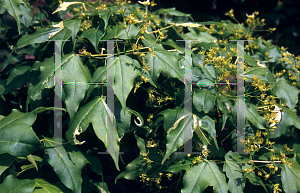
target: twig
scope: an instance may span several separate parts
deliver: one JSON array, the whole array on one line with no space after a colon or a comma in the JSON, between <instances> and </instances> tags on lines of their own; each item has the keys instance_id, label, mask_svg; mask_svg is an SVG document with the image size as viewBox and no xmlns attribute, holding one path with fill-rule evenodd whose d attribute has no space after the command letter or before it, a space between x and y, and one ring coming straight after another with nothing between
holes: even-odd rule
<instances>
[{"instance_id":1,"label":"twig","mask_svg":"<svg viewBox=\"0 0 300 193\"><path fill-rule=\"evenodd\" d=\"M263 163L270 163L275 162L280 163L282 161L264 161L254 160L250 160L250 162L254 162Z\"/></svg>"}]
</instances>

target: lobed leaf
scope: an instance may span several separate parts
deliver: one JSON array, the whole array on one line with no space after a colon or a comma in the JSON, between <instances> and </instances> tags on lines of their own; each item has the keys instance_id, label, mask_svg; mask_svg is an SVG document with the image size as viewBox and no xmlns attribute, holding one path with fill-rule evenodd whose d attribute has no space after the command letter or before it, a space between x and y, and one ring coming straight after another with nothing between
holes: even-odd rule
<instances>
[{"instance_id":1,"label":"lobed leaf","mask_svg":"<svg viewBox=\"0 0 300 193\"><path fill-rule=\"evenodd\" d=\"M118 152L119 150L118 137L112 140L109 136L106 140L106 114L110 115L111 113L103 99L99 97L95 97L95 98L80 108L79 109L74 118L69 125L69 129L66 133L67 138L73 145L82 144L85 142L80 142L76 139L76 135L80 135L82 133L86 130L90 123L92 123L95 133L100 140L105 144L112 146L114 145L115 151ZM117 168L119 171L118 161L119 157L118 154L111 154ZM110 123L110 121L107 122ZM110 136L113 137L115 136Z\"/></svg>"},{"instance_id":2,"label":"lobed leaf","mask_svg":"<svg viewBox=\"0 0 300 193\"><path fill-rule=\"evenodd\" d=\"M282 101L291 109L294 109L296 104L298 103L298 99L299 89L295 87L290 85L286 80L282 78L278 78L276 82L275 87L272 88L271 91L274 94Z\"/></svg>"},{"instance_id":3,"label":"lobed leaf","mask_svg":"<svg viewBox=\"0 0 300 193\"><path fill-rule=\"evenodd\" d=\"M192 167L189 169L187 169L186 173L183 178L183 187L181 191L183 193L190 193L197 192L202 193L209 186L213 186L213 188L214 192L221 193L227 193L228 191L228 185L226 182L226 178L224 174L222 174L217 165L212 161L207 161L209 162L203 162L197 165Z\"/></svg>"},{"instance_id":4,"label":"lobed leaf","mask_svg":"<svg viewBox=\"0 0 300 193\"><path fill-rule=\"evenodd\" d=\"M296 193L300 191L300 166L295 159L289 159L287 160L292 163L291 164L289 167L287 163L284 163L281 170L281 178L283 189L285 192L290 193Z\"/></svg>"},{"instance_id":5,"label":"lobed leaf","mask_svg":"<svg viewBox=\"0 0 300 193\"><path fill-rule=\"evenodd\" d=\"M36 184L36 182L32 180L28 179L18 180L20 179L15 178L11 175L7 176L2 184L0 184L0 188L1 192L10 193L21 193L19 192L26 193L32 193L34 188Z\"/></svg>"},{"instance_id":6,"label":"lobed leaf","mask_svg":"<svg viewBox=\"0 0 300 193\"><path fill-rule=\"evenodd\" d=\"M59 149L53 147L59 145L60 144L55 144L55 140L48 138L44 138L44 146L47 147L51 147L53 148L49 148L45 149L45 154L47 162L52 166L56 174L64 185L70 189L77 193L81 193L82 191L82 182L81 171L84 165L85 166L89 162L81 152L82 151L76 151L68 152L68 155L67 153L64 146L60 146Z\"/></svg>"},{"instance_id":7,"label":"lobed leaf","mask_svg":"<svg viewBox=\"0 0 300 193\"><path fill-rule=\"evenodd\" d=\"M26 156L36 151L41 147L41 143L33 130L31 126L35 122L36 118L36 112L23 113L15 109L13 109L12 113L7 116L0 121L0 154L8 153L14 156Z\"/></svg>"},{"instance_id":8,"label":"lobed leaf","mask_svg":"<svg viewBox=\"0 0 300 193\"><path fill-rule=\"evenodd\" d=\"M20 8L22 1L20 0L0 0L1 7L2 5L7 10L9 14L13 16L16 20L18 28L18 31L20 35L21 33L21 24L20 24L22 20L21 21L22 9Z\"/></svg>"}]
</instances>

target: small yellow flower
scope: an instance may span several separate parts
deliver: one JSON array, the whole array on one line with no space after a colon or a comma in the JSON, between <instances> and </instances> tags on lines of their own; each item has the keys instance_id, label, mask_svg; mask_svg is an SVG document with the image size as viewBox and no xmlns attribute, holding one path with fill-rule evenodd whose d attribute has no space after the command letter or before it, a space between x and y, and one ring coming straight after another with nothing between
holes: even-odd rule
<instances>
[{"instance_id":1,"label":"small yellow flower","mask_svg":"<svg viewBox=\"0 0 300 193\"><path fill-rule=\"evenodd\" d=\"M137 49L137 44L134 43L132 46L132 49L135 50Z\"/></svg>"},{"instance_id":2,"label":"small yellow flower","mask_svg":"<svg viewBox=\"0 0 300 193\"><path fill-rule=\"evenodd\" d=\"M268 174L266 174L265 177L267 179L271 176Z\"/></svg>"},{"instance_id":3,"label":"small yellow flower","mask_svg":"<svg viewBox=\"0 0 300 193\"><path fill-rule=\"evenodd\" d=\"M202 159L201 157L202 156L199 156L194 159L199 163L204 161Z\"/></svg>"},{"instance_id":4,"label":"small yellow flower","mask_svg":"<svg viewBox=\"0 0 300 193\"><path fill-rule=\"evenodd\" d=\"M274 187L273 193L278 193L283 191L279 188L279 184L275 184Z\"/></svg>"},{"instance_id":5,"label":"small yellow flower","mask_svg":"<svg viewBox=\"0 0 300 193\"><path fill-rule=\"evenodd\" d=\"M143 2L139 1L137 2L145 6L149 6L150 4L149 0Z\"/></svg>"},{"instance_id":6,"label":"small yellow flower","mask_svg":"<svg viewBox=\"0 0 300 193\"><path fill-rule=\"evenodd\" d=\"M149 139L146 146L149 148L152 147L156 147L157 145L152 138L150 139Z\"/></svg>"},{"instance_id":7,"label":"small yellow flower","mask_svg":"<svg viewBox=\"0 0 300 193\"><path fill-rule=\"evenodd\" d=\"M247 17L251 19L254 19L255 17L254 13L251 15L246 14Z\"/></svg>"},{"instance_id":8,"label":"small yellow flower","mask_svg":"<svg viewBox=\"0 0 300 193\"><path fill-rule=\"evenodd\" d=\"M146 157L142 158L145 160L147 160L145 161L149 164L151 164L152 161L153 163L153 161Z\"/></svg>"},{"instance_id":9,"label":"small yellow flower","mask_svg":"<svg viewBox=\"0 0 300 193\"><path fill-rule=\"evenodd\" d=\"M154 3L154 1L151 2L151 3L151 5L152 7L158 4Z\"/></svg>"},{"instance_id":10,"label":"small yellow flower","mask_svg":"<svg viewBox=\"0 0 300 193\"><path fill-rule=\"evenodd\" d=\"M153 118L153 114L150 114L149 117L151 120Z\"/></svg>"},{"instance_id":11,"label":"small yellow flower","mask_svg":"<svg viewBox=\"0 0 300 193\"><path fill-rule=\"evenodd\" d=\"M146 155L147 157L149 153L149 149L147 153L146 152L142 152L142 155L146 157Z\"/></svg>"},{"instance_id":12,"label":"small yellow flower","mask_svg":"<svg viewBox=\"0 0 300 193\"><path fill-rule=\"evenodd\" d=\"M146 71L150 71L150 66L144 66L143 69L144 74Z\"/></svg>"},{"instance_id":13,"label":"small yellow flower","mask_svg":"<svg viewBox=\"0 0 300 193\"><path fill-rule=\"evenodd\" d=\"M163 98L161 97L163 96L159 97L158 96L157 101L159 104L160 106L160 103L164 102Z\"/></svg>"},{"instance_id":14,"label":"small yellow flower","mask_svg":"<svg viewBox=\"0 0 300 193\"><path fill-rule=\"evenodd\" d=\"M143 178L139 181L145 182L146 178L146 174L143 174L138 177Z\"/></svg>"},{"instance_id":15,"label":"small yellow flower","mask_svg":"<svg viewBox=\"0 0 300 193\"><path fill-rule=\"evenodd\" d=\"M154 181L158 184L160 184L161 179L159 178L158 178Z\"/></svg>"},{"instance_id":16,"label":"small yellow flower","mask_svg":"<svg viewBox=\"0 0 300 193\"><path fill-rule=\"evenodd\" d=\"M143 83L139 82L137 83L136 83L134 91L135 94L136 92L136 91L139 87L140 89L140 85Z\"/></svg>"},{"instance_id":17,"label":"small yellow flower","mask_svg":"<svg viewBox=\"0 0 300 193\"><path fill-rule=\"evenodd\" d=\"M258 138L261 137L261 131L257 131L256 134L256 135Z\"/></svg>"},{"instance_id":18,"label":"small yellow flower","mask_svg":"<svg viewBox=\"0 0 300 193\"><path fill-rule=\"evenodd\" d=\"M169 180L172 176L172 173L169 173L165 175L168 177Z\"/></svg>"},{"instance_id":19,"label":"small yellow flower","mask_svg":"<svg viewBox=\"0 0 300 193\"><path fill-rule=\"evenodd\" d=\"M147 83L149 80L147 77L143 76L141 77L144 82Z\"/></svg>"},{"instance_id":20,"label":"small yellow flower","mask_svg":"<svg viewBox=\"0 0 300 193\"><path fill-rule=\"evenodd\" d=\"M146 177L146 174L143 174L139 177Z\"/></svg>"}]
</instances>

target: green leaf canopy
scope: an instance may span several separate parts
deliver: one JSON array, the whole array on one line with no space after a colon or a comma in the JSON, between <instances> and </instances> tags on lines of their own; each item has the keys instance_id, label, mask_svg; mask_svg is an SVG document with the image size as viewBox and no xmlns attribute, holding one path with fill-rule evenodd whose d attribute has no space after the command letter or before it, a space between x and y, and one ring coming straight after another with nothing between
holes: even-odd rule
<instances>
[{"instance_id":1,"label":"green leaf canopy","mask_svg":"<svg viewBox=\"0 0 300 193\"><path fill-rule=\"evenodd\" d=\"M8 153L15 156L26 156L34 152L40 148L41 144L38 138L33 130L31 126L35 122L36 118L36 113L33 111L29 113L23 113L15 109L13 109L12 113L7 116L0 121L0 154L4 153Z\"/></svg>"}]
</instances>

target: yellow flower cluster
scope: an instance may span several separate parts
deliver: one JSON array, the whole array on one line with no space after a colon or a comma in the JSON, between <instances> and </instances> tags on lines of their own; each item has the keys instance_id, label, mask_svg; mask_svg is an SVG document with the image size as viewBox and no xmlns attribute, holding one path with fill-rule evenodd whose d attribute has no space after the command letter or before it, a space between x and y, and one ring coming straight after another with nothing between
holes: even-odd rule
<instances>
[{"instance_id":1,"label":"yellow flower cluster","mask_svg":"<svg viewBox=\"0 0 300 193\"><path fill-rule=\"evenodd\" d=\"M120 8L119 8L117 12L117 13L122 14L126 13L125 12L125 7L124 9Z\"/></svg>"},{"instance_id":2,"label":"yellow flower cluster","mask_svg":"<svg viewBox=\"0 0 300 193\"><path fill-rule=\"evenodd\" d=\"M196 156L198 157L194 157L194 160L192 162L192 166L198 163L202 163L203 161L203 157L202 159L201 155Z\"/></svg>"},{"instance_id":3,"label":"yellow flower cluster","mask_svg":"<svg viewBox=\"0 0 300 193\"><path fill-rule=\"evenodd\" d=\"M233 18L234 16L233 12L235 11L232 9L228 12L224 14L226 15L224 16L228 16Z\"/></svg>"},{"instance_id":4,"label":"yellow flower cluster","mask_svg":"<svg viewBox=\"0 0 300 193\"><path fill-rule=\"evenodd\" d=\"M259 45L252 42L253 41L248 41L246 45L245 46L245 50L256 49L260 48L259 47Z\"/></svg>"},{"instance_id":5,"label":"yellow flower cluster","mask_svg":"<svg viewBox=\"0 0 300 193\"><path fill-rule=\"evenodd\" d=\"M128 4L132 2L130 1L128 1L128 2L125 0L115 0L115 5L118 6L120 5L123 6L127 3L128 3Z\"/></svg>"},{"instance_id":6,"label":"yellow flower cluster","mask_svg":"<svg viewBox=\"0 0 300 193\"><path fill-rule=\"evenodd\" d=\"M145 182L146 181L150 181L150 180L149 176L148 178L146 174L141 174L139 177L142 179L139 181Z\"/></svg>"},{"instance_id":7,"label":"yellow flower cluster","mask_svg":"<svg viewBox=\"0 0 300 193\"><path fill-rule=\"evenodd\" d=\"M267 139L265 139L262 137L267 135L267 132L262 132L258 130L254 136L250 137L246 137L246 140L240 142L245 143L245 152L258 152L259 150L260 149L264 147L265 148L271 148L275 142L271 142ZM262 144L265 143L265 145Z\"/></svg>"},{"instance_id":8,"label":"yellow flower cluster","mask_svg":"<svg viewBox=\"0 0 300 193\"><path fill-rule=\"evenodd\" d=\"M287 49L283 47L281 47L282 54L282 58L278 60L283 63L284 63L285 66L287 66L288 70L287 72L285 69L275 75L281 76L284 74L286 74L287 75L289 79L294 81L292 84L293 86L298 84L296 80L299 78L300 66L300 56L295 56L295 55L288 52L289 51L284 51Z\"/></svg>"},{"instance_id":9,"label":"yellow flower cluster","mask_svg":"<svg viewBox=\"0 0 300 193\"><path fill-rule=\"evenodd\" d=\"M246 172L247 174L253 172L254 170L254 168L252 167L248 168L243 169L243 172Z\"/></svg>"},{"instance_id":10,"label":"yellow flower cluster","mask_svg":"<svg viewBox=\"0 0 300 193\"><path fill-rule=\"evenodd\" d=\"M153 122L152 120L153 118L153 114L149 114L148 118L147 119L147 123L148 121L150 126L151 126Z\"/></svg>"},{"instance_id":11,"label":"yellow flower cluster","mask_svg":"<svg viewBox=\"0 0 300 193\"><path fill-rule=\"evenodd\" d=\"M261 171L258 171L258 176L260 176L264 175L265 179L266 180L270 178L272 174L273 175L278 171L278 167L276 166L273 165L275 164L267 164L266 167L268 168L269 172L269 173L267 172L263 169L257 168Z\"/></svg>"},{"instance_id":12,"label":"yellow flower cluster","mask_svg":"<svg viewBox=\"0 0 300 193\"><path fill-rule=\"evenodd\" d=\"M149 153L149 149L148 152L143 152L141 153L144 158L142 159L146 160L147 163L151 164L153 161L149 159L148 155Z\"/></svg>"},{"instance_id":13,"label":"yellow flower cluster","mask_svg":"<svg viewBox=\"0 0 300 193\"><path fill-rule=\"evenodd\" d=\"M202 156L206 158L207 157L208 157L210 152L208 148L206 147L208 146L203 146L202 155Z\"/></svg>"},{"instance_id":14,"label":"yellow flower cluster","mask_svg":"<svg viewBox=\"0 0 300 193\"><path fill-rule=\"evenodd\" d=\"M147 142L147 143L146 147L151 148L152 147L156 147L157 145L153 139L151 137Z\"/></svg>"},{"instance_id":15,"label":"yellow flower cluster","mask_svg":"<svg viewBox=\"0 0 300 193\"><path fill-rule=\"evenodd\" d=\"M79 52L81 55L89 57L91 56L91 53L87 51L85 47L83 47Z\"/></svg>"},{"instance_id":16,"label":"yellow flower cluster","mask_svg":"<svg viewBox=\"0 0 300 193\"><path fill-rule=\"evenodd\" d=\"M149 184L148 182L154 182L156 183L156 187L158 187L160 189L163 187L160 185L162 180L163 173L161 172L160 171L157 175L153 175L149 177L145 174L141 174L139 177L142 179L139 181L146 182L146 185L151 185L151 183ZM166 175L169 181L170 179L171 181L172 174L173 173L167 173Z\"/></svg>"},{"instance_id":17,"label":"yellow flower cluster","mask_svg":"<svg viewBox=\"0 0 300 193\"><path fill-rule=\"evenodd\" d=\"M100 4L100 6L96 7L96 10L99 10L97 9L102 10L107 10L108 9L106 4Z\"/></svg>"},{"instance_id":18,"label":"yellow flower cluster","mask_svg":"<svg viewBox=\"0 0 300 193\"><path fill-rule=\"evenodd\" d=\"M129 14L125 19L125 21L129 24L135 23L133 24L139 23L138 19L136 18L134 14Z\"/></svg>"},{"instance_id":19,"label":"yellow flower cluster","mask_svg":"<svg viewBox=\"0 0 300 193\"><path fill-rule=\"evenodd\" d=\"M85 20L81 23L79 31L80 30L81 31L85 31L92 27L92 21L90 20Z\"/></svg>"},{"instance_id":20,"label":"yellow flower cluster","mask_svg":"<svg viewBox=\"0 0 300 193\"><path fill-rule=\"evenodd\" d=\"M256 87L254 88L260 90L261 92L265 92L270 90L273 86L272 85L268 85L268 87L266 83L262 83L262 80L258 75L254 74L252 79L251 82L252 86Z\"/></svg>"},{"instance_id":21,"label":"yellow flower cluster","mask_svg":"<svg viewBox=\"0 0 300 193\"><path fill-rule=\"evenodd\" d=\"M283 191L279 188L279 184L274 184L273 191L273 193L278 193Z\"/></svg>"},{"instance_id":22,"label":"yellow flower cluster","mask_svg":"<svg viewBox=\"0 0 300 193\"><path fill-rule=\"evenodd\" d=\"M259 13L257 11L255 12L251 15L246 14L247 17L246 22L248 26L248 27L253 29L257 26L262 26L266 25L265 23L265 19L256 18L256 17Z\"/></svg>"},{"instance_id":23,"label":"yellow flower cluster","mask_svg":"<svg viewBox=\"0 0 300 193\"><path fill-rule=\"evenodd\" d=\"M202 163L203 161L207 161L207 159L206 159L209 155L210 152L209 149L206 148L208 147L203 145L202 150L202 155L198 155L197 157L194 157L194 161L193 159L191 166L196 165L198 163ZM192 154L187 154L187 157L190 157L191 155Z\"/></svg>"}]
</instances>

